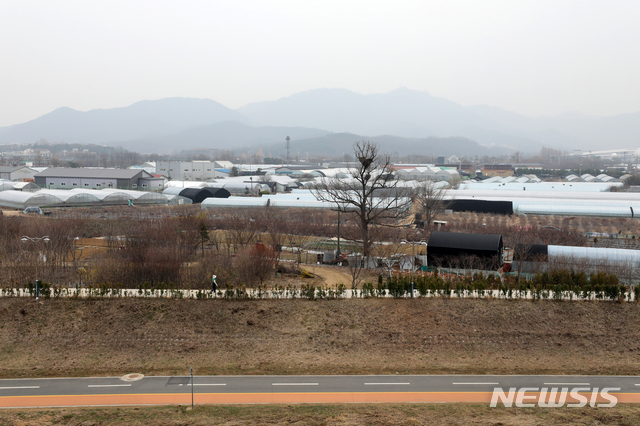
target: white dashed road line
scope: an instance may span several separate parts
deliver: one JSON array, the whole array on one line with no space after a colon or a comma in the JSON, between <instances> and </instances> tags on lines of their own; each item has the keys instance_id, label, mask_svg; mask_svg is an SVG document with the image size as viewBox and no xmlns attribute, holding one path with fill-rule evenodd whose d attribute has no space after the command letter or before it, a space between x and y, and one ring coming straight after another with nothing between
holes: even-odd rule
<instances>
[{"instance_id":1,"label":"white dashed road line","mask_svg":"<svg viewBox=\"0 0 640 426\"><path fill-rule=\"evenodd\" d=\"M576 386L590 386L590 383L544 383L544 385L559 385Z\"/></svg>"},{"instance_id":2,"label":"white dashed road line","mask_svg":"<svg viewBox=\"0 0 640 426\"><path fill-rule=\"evenodd\" d=\"M197 383L193 385L194 386L226 386L226 384L214 383L216 384L203 384ZM187 386L192 386L192 385L191 384L187 384Z\"/></svg>"},{"instance_id":3,"label":"white dashed road line","mask_svg":"<svg viewBox=\"0 0 640 426\"><path fill-rule=\"evenodd\" d=\"M89 388L97 388L114 387L130 387L133 385L129 384L118 384L114 385L88 385Z\"/></svg>"},{"instance_id":4,"label":"white dashed road line","mask_svg":"<svg viewBox=\"0 0 640 426\"><path fill-rule=\"evenodd\" d=\"M15 387L0 387L0 390L21 389L38 389L41 387L39 386L17 386Z\"/></svg>"},{"instance_id":5,"label":"white dashed road line","mask_svg":"<svg viewBox=\"0 0 640 426\"><path fill-rule=\"evenodd\" d=\"M316 383L272 383L272 386L317 386L320 384Z\"/></svg>"},{"instance_id":6,"label":"white dashed road line","mask_svg":"<svg viewBox=\"0 0 640 426\"><path fill-rule=\"evenodd\" d=\"M497 382L454 382L451 384L456 385L499 385L499 383Z\"/></svg>"},{"instance_id":7,"label":"white dashed road line","mask_svg":"<svg viewBox=\"0 0 640 426\"><path fill-rule=\"evenodd\" d=\"M409 385L411 384L406 382L404 383L363 383L366 385Z\"/></svg>"}]
</instances>

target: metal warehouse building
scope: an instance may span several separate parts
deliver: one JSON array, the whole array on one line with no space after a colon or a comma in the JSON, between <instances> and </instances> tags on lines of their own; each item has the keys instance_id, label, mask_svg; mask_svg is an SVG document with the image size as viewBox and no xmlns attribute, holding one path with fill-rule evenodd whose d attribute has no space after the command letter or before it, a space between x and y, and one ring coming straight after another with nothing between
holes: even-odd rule
<instances>
[{"instance_id":1,"label":"metal warehouse building","mask_svg":"<svg viewBox=\"0 0 640 426\"><path fill-rule=\"evenodd\" d=\"M35 183L42 188L53 189L67 189L82 188L101 189L108 188L127 189L158 190L164 188L164 177L157 178L142 169L99 169L77 168L49 168L34 176Z\"/></svg>"}]
</instances>

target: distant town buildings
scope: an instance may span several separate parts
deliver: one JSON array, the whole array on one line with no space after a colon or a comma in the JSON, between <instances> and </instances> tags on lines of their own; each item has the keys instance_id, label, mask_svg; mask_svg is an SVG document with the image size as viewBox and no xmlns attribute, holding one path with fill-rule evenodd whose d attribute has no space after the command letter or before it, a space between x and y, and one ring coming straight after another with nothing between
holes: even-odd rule
<instances>
[{"instance_id":1,"label":"distant town buildings","mask_svg":"<svg viewBox=\"0 0 640 426\"><path fill-rule=\"evenodd\" d=\"M514 170L513 165L501 163L502 164L487 164L483 165L481 169L483 175L492 177L495 176L506 177L514 175Z\"/></svg>"},{"instance_id":2,"label":"distant town buildings","mask_svg":"<svg viewBox=\"0 0 640 426\"><path fill-rule=\"evenodd\" d=\"M51 159L52 154L49 150L45 149L36 149L29 148L22 150L10 149L6 149L0 150L0 156L4 159L9 158L27 160L33 160L39 157L43 159Z\"/></svg>"}]
</instances>

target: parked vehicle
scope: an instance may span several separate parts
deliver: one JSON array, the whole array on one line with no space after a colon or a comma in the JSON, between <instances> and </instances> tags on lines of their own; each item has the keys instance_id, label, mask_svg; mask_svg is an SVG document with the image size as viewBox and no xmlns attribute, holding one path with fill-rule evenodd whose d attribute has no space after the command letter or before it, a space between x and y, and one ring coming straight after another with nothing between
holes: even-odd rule
<instances>
[{"instance_id":1,"label":"parked vehicle","mask_svg":"<svg viewBox=\"0 0 640 426\"><path fill-rule=\"evenodd\" d=\"M49 211L43 211L40 207L30 206L32 207L27 207L23 212L23 213L28 214L36 214L45 215L49 215L52 213Z\"/></svg>"}]
</instances>

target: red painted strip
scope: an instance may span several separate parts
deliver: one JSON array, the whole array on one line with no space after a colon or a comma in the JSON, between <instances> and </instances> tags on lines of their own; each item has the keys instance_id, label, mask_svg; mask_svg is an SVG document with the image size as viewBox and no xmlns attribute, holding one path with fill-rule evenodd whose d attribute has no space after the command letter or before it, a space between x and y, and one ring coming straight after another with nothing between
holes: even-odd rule
<instances>
[{"instance_id":1,"label":"red painted strip","mask_svg":"<svg viewBox=\"0 0 640 426\"><path fill-rule=\"evenodd\" d=\"M194 395L194 403L199 404L265 404L312 403L454 403L458 402L467 403L491 403L492 392L347 392L343 393L198 393ZM185 405L191 404L191 394L123 394L119 395L17 396L0 397L0 408L27 407L93 406L108 405ZM640 403L640 393L611 393L617 397L620 403ZM568 397L567 403L577 402ZM589 398L590 393L581 393ZM539 393L530 393L526 395L539 395ZM599 402L608 402L599 398Z\"/></svg>"}]
</instances>

